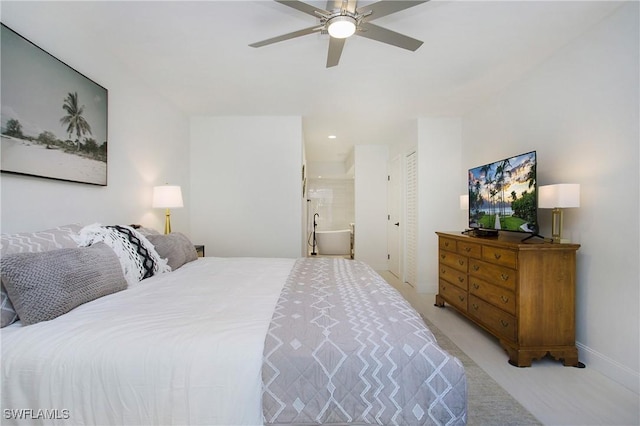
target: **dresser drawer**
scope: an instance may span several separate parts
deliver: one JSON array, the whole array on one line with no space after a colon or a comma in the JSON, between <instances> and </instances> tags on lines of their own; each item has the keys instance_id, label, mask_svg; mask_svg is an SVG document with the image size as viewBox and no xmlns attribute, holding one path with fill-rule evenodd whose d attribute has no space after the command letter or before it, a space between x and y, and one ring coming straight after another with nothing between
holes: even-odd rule
<instances>
[{"instance_id":1,"label":"dresser drawer","mask_svg":"<svg viewBox=\"0 0 640 426\"><path fill-rule=\"evenodd\" d=\"M440 250L439 255L440 263L450 266L462 272L466 273L467 271L468 261L467 257L461 255L456 253L444 250Z\"/></svg>"},{"instance_id":2,"label":"dresser drawer","mask_svg":"<svg viewBox=\"0 0 640 426\"><path fill-rule=\"evenodd\" d=\"M447 281L440 279L439 282L439 295L443 298L449 303L465 313L467 310L467 301L468 297L467 292L451 284Z\"/></svg>"},{"instance_id":3,"label":"dresser drawer","mask_svg":"<svg viewBox=\"0 0 640 426\"><path fill-rule=\"evenodd\" d=\"M509 267L515 269L517 266L517 252L513 250L490 246L482 246L482 259L488 262L495 264Z\"/></svg>"},{"instance_id":4,"label":"dresser drawer","mask_svg":"<svg viewBox=\"0 0 640 426\"><path fill-rule=\"evenodd\" d=\"M476 277L471 276L469 279L469 292L474 295L507 312L515 316L516 312L515 293L509 289L489 283Z\"/></svg>"},{"instance_id":5,"label":"dresser drawer","mask_svg":"<svg viewBox=\"0 0 640 426\"><path fill-rule=\"evenodd\" d=\"M476 258L481 258L482 246L479 244L463 241L457 241L457 249L458 253L468 256Z\"/></svg>"},{"instance_id":6,"label":"dresser drawer","mask_svg":"<svg viewBox=\"0 0 640 426\"><path fill-rule=\"evenodd\" d=\"M453 284L466 291L468 289L467 278L467 273L458 270L443 264L439 264L439 276L441 280L445 280Z\"/></svg>"},{"instance_id":7,"label":"dresser drawer","mask_svg":"<svg viewBox=\"0 0 640 426\"><path fill-rule=\"evenodd\" d=\"M517 335L517 326L515 317L497 308L473 295L470 295L468 302L468 313L479 322L484 325L496 334L505 338L511 341L516 341Z\"/></svg>"},{"instance_id":8,"label":"dresser drawer","mask_svg":"<svg viewBox=\"0 0 640 426\"><path fill-rule=\"evenodd\" d=\"M439 239L439 248L445 250L452 251L456 251L457 249L457 241L451 238L441 237Z\"/></svg>"},{"instance_id":9,"label":"dresser drawer","mask_svg":"<svg viewBox=\"0 0 640 426\"><path fill-rule=\"evenodd\" d=\"M517 274L515 270L475 259L469 259L469 274L494 284L502 286L515 291L517 278Z\"/></svg>"}]
</instances>

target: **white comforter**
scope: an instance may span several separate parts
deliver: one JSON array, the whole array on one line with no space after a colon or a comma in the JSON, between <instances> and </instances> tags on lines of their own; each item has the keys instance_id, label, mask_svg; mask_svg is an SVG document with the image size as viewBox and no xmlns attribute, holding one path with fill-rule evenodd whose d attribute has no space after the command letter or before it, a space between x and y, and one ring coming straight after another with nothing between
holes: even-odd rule
<instances>
[{"instance_id":1,"label":"white comforter","mask_svg":"<svg viewBox=\"0 0 640 426\"><path fill-rule=\"evenodd\" d=\"M173 272L155 276L130 289L104 297L81 306L54 320L24 327L18 323L2 329L2 424L28 424L15 418L37 419L37 423L115 425L184 424L229 425L262 423L261 394L261 371L264 340L277 299L295 260L291 259L217 258L202 258ZM63 420L43 421L43 417L56 417Z\"/></svg>"}]
</instances>

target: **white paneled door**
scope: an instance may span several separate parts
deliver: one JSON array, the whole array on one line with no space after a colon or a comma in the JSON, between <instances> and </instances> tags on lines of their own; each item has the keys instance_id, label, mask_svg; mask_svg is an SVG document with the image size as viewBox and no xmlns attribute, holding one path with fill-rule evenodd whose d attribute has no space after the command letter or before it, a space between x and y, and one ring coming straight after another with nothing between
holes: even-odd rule
<instances>
[{"instance_id":1,"label":"white paneled door","mask_svg":"<svg viewBox=\"0 0 640 426\"><path fill-rule=\"evenodd\" d=\"M402 279L401 244L401 230L402 224L400 219L402 210L401 185L401 157L397 157L391 161L389 166L388 185L388 220L387 224L388 244L388 270L397 277Z\"/></svg>"}]
</instances>

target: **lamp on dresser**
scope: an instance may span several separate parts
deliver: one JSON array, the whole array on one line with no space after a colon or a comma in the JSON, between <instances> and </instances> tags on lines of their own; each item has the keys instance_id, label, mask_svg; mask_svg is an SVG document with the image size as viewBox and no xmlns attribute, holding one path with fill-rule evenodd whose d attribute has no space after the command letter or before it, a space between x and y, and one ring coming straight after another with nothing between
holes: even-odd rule
<instances>
[{"instance_id":1,"label":"lamp on dresser","mask_svg":"<svg viewBox=\"0 0 640 426\"><path fill-rule=\"evenodd\" d=\"M171 233L170 214L170 208L179 208L183 207L183 200L180 186L170 185L166 185L162 186L157 186L153 188L152 208L165 208L165 226L164 233L167 234Z\"/></svg>"},{"instance_id":2,"label":"lamp on dresser","mask_svg":"<svg viewBox=\"0 0 640 426\"><path fill-rule=\"evenodd\" d=\"M563 208L575 208L580 207L580 184L556 184L552 185L540 186L538 189L538 208L552 209L552 237L554 243L569 242L562 239L563 215Z\"/></svg>"}]
</instances>

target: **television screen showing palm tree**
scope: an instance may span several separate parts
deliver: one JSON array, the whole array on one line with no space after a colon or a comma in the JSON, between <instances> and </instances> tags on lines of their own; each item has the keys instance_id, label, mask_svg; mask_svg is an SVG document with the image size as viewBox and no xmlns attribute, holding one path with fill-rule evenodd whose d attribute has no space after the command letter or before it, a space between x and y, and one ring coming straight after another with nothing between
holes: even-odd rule
<instances>
[{"instance_id":1,"label":"television screen showing palm tree","mask_svg":"<svg viewBox=\"0 0 640 426\"><path fill-rule=\"evenodd\" d=\"M100 185L107 185L107 113L108 93L106 89L54 57L9 28L2 24L0 37L1 71L1 102L0 131L2 155L0 169L4 172Z\"/></svg>"},{"instance_id":2,"label":"television screen showing palm tree","mask_svg":"<svg viewBox=\"0 0 640 426\"><path fill-rule=\"evenodd\" d=\"M536 168L536 152L534 151L470 169L468 173L469 213L469 227L476 229L489 229L533 233L537 233L537 191Z\"/></svg>"}]
</instances>

